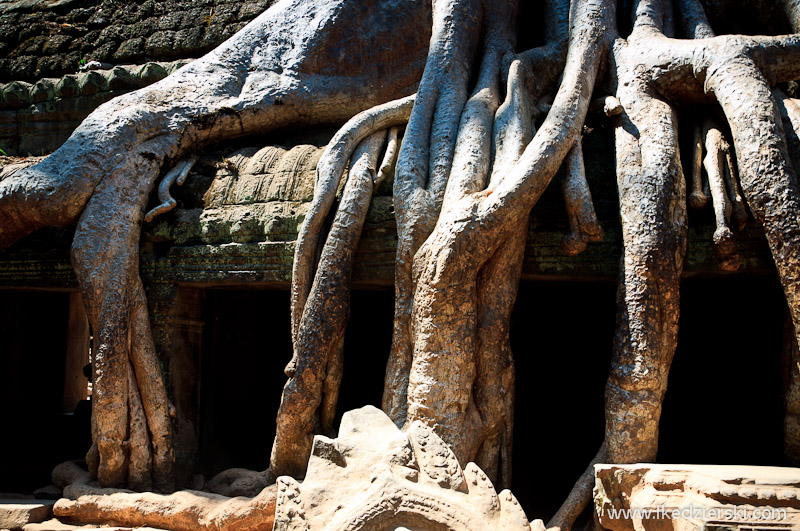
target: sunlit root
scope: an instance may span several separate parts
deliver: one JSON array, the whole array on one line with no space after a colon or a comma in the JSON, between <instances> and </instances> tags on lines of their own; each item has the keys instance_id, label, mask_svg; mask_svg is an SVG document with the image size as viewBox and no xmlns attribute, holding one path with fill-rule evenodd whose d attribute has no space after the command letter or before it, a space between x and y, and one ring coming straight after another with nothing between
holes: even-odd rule
<instances>
[{"instance_id":1,"label":"sunlit root","mask_svg":"<svg viewBox=\"0 0 800 531\"><path fill-rule=\"evenodd\" d=\"M294 348L293 357L286 369L289 380L284 388L277 418L276 433L270 461L270 468L276 475L291 475L298 478L303 476L310 453L314 434L320 432L327 433L332 432L343 366L342 351L345 330L349 317L350 277L354 257L374 188L376 168L386 137L386 130L380 129L360 142L352 156L350 169L341 200L325 242L312 285L299 317L293 343ZM336 159L342 170L347 160ZM321 178L317 183L317 188L327 186ZM342 130L350 131L348 124Z\"/></svg>"},{"instance_id":2,"label":"sunlit root","mask_svg":"<svg viewBox=\"0 0 800 531\"><path fill-rule=\"evenodd\" d=\"M129 403L129 455L130 463L128 467L128 485L131 489L139 491L146 491L152 488L151 470L152 466L151 443L147 427L147 422L133 369L129 367L128 372L129 376L128 385L129 393L128 397Z\"/></svg>"},{"instance_id":3,"label":"sunlit root","mask_svg":"<svg viewBox=\"0 0 800 531\"><path fill-rule=\"evenodd\" d=\"M252 497L230 497L198 491L181 491L168 495L161 495L148 492L138 493L123 489L101 488L92 483L90 473L73 462L59 464L52 472L53 484L63 489L63 498L54 505L54 514L61 520L67 522L123 525L132 527L145 526L175 531L266 531L272 529L276 498L274 485L260 490Z\"/></svg>"},{"instance_id":4,"label":"sunlit root","mask_svg":"<svg viewBox=\"0 0 800 531\"><path fill-rule=\"evenodd\" d=\"M597 98L591 102L589 110L592 112L602 111L607 117L615 116L621 114L623 110L621 103L616 97L610 95Z\"/></svg>"},{"instance_id":5,"label":"sunlit root","mask_svg":"<svg viewBox=\"0 0 800 531\"><path fill-rule=\"evenodd\" d=\"M358 114L349 120L336 134L326 148L317 164L317 179L315 185L314 198L298 235L292 272L291 307L292 339L296 341L300 322L315 270L315 258L322 228L334 201L345 167L353 152L360 142L370 134L391 127L405 124L408 120L414 105L415 95L374 107Z\"/></svg>"},{"instance_id":6,"label":"sunlit root","mask_svg":"<svg viewBox=\"0 0 800 531\"><path fill-rule=\"evenodd\" d=\"M689 202L693 209L702 209L708 204L709 198L705 190L702 171L703 163L703 131L702 124L698 122L694 125L693 132L693 137L691 167L691 173L692 179L691 192L689 196Z\"/></svg>"},{"instance_id":7,"label":"sunlit root","mask_svg":"<svg viewBox=\"0 0 800 531\"><path fill-rule=\"evenodd\" d=\"M152 527L174 531L269 531L273 528L276 502L276 487L272 485L253 498L237 497L233 498L197 491L179 491L169 495L161 495L152 493L108 492L85 494L73 500L63 499L57 501L53 508L54 516L65 522L107 524L135 527Z\"/></svg>"},{"instance_id":8,"label":"sunlit root","mask_svg":"<svg viewBox=\"0 0 800 531\"><path fill-rule=\"evenodd\" d=\"M585 251L588 241L603 241L604 233L595 213L590 190L586 179L582 148L582 141L579 137L567 156L566 162L567 166L565 177L562 186L562 192L570 224L570 232L562 239L562 250L569 255L575 255Z\"/></svg>"},{"instance_id":9,"label":"sunlit root","mask_svg":"<svg viewBox=\"0 0 800 531\"><path fill-rule=\"evenodd\" d=\"M197 157L193 156L177 165L169 172L164 177L158 187L158 195L159 199L162 203L148 212L145 216L145 222L151 222L156 216L170 211L175 208L177 202L170 193L170 189L174 184L183 185L191 169L197 161Z\"/></svg>"},{"instance_id":10,"label":"sunlit root","mask_svg":"<svg viewBox=\"0 0 800 531\"><path fill-rule=\"evenodd\" d=\"M737 230L742 231L747 223L748 216L743 195L739 183L734 159L732 151L729 145L725 152L725 171L724 175L727 192L732 208L732 219Z\"/></svg>"},{"instance_id":11,"label":"sunlit root","mask_svg":"<svg viewBox=\"0 0 800 531\"><path fill-rule=\"evenodd\" d=\"M721 268L727 271L735 271L739 269L741 261L733 234L729 226L732 208L726 188L725 173L729 171L727 167L728 162L725 154L730 151L730 147L720 130L712 120L707 120L704 126L704 132L706 153L704 163L711 193L717 227L713 237L717 257Z\"/></svg>"},{"instance_id":12,"label":"sunlit root","mask_svg":"<svg viewBox=\"0 0 800 531\"><path fill-rule=\"evenodd\" d=\"M387 143L383 159L379 169L374 179L374 189L377 190L381 183L387 178L396 162L400 144L399 137L401 129L400 127L393 127L389 129L387 140Z\"/></svg>"}]
</instances>

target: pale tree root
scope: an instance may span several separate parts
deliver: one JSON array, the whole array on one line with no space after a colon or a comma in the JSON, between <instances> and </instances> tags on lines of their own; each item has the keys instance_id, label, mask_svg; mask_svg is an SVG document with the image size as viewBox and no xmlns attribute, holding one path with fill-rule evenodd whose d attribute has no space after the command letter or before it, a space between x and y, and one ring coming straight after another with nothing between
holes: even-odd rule
<instances>
[{"instance_id":1,"label":"pale tree root","mask_svg":"<svg viewBox=\"0 0 800 531\"><path fill-rule=\"evenodd\" d=\"M316 261L321 234L326 219L332 207L347 163L359 143L372 133L404 124L408 121L416 96L412 95L402 99L373 107L349 119L336 133L324 151L317 165L317 176L312 203L298 234L293 265L291 293L291 321L293 341L297 341L301 321L317 267ZM289 376L294 372L292 361L286 371ZM396 150L396 138L391 148Z\"/></svg>"},{"instance_id":2,"label":"pale tree root","mask_svg":"<svg viewBox=\"0 0 800 531\"><path fill-rule=\"evenodd\" d=\"M191 169L197 161L197 157L193 156L180 163L166 174L159 185L158 190L158 196L162 203L148 212L145 216L144 221L149 223L157 216L173 210L177 206L177 202L172 196L170 192L171 185L183 185Z\"/></svg>"},{"instance_id":3,"label":"pale tree root","mask_svg":"<svg viewBox=\"0 0 800 531\"><path fill-rule=\"evenodd\" d=\"M485 321L494 337L482 336L479 331L488 308L480 305L487 296L483 290L491 286L485 278L494 271L516 271L519 250L524 240L518 231L527 223L529 212L553 177L569 150L573 148L587 111L602 55L597 54L608 45L607 24L609 12L603 2L579 2L572 19L587 21L587 26L574 35L561 87L542 126L532 139L520 132L510 135L511 157L496 152L494 171L478 163L486 149L486 115L490 117L496 97L491 96L496 79L484 65L491 64L485 56L475 92L463 112L454 159L441 212L435 228L414 257L413 272L412 340L413 354L409 377L406 424L418 421L430 426L449 444L459 461L468 461L479 451L479 458L493 467L496 460L485 448L495 446L497 434L492 432L493 423L508 412L503 396L494 389L483 388L478 372L482 364L493 368L496 380L513 377L502 333L492 331L507 326L503 302L493 309L499 316ZM500 344L487 357L478 351L481 340ZM508 285L491 287L500 290L501 301L507 289L516 292L516 281ZM509 165L497 168L497 161L509 161ZM509 419L504 419L504 430L511 428ZM494 126L502 124L498 111ZM502 481L507 480L500 465ZM532 135L529 123L526 134ZM513 89L507 97L513 98Z\"/></svg>"},{"instance_id":4,"label":"pale tree root","mask_svg":"<svg viewBox=\"0 0 800 531\"><path fill-rule=\"evenodd\" d=\"M686 242L685 190L678 149L675 111L654 91L669 93L671 101L688 94L695 102L709 94L716 98L729 122L737 156L741 189L756 220L764 227L794 320L798 324L798 266L800 259L800 200L777 112L767 80L773 83L798 77L797 59L800 43L796 37L719 37L695 41L666 39L662 33L667 3L654 0L638 2L635 29L626 42L618 41L614 53L617 94L625 110L616 128L617 173L624 246L618 295L618 313L611 372L606 389L606 441L608 462L625 463L655 460L657 451L659 418L677 335L679 282ZM718 221L726 222L725 195L736 196L734 166L723 153L721 135L709 135L710 191L718 198ZM700 146L696 145L693 158L694 192L704 190L697 180ZM583 490L587 498L591 495L587 485ZM776 51L767 58L765 50ZM650 68L656 64L667 68Z\"/></svg>"},{"instance_id":5,"label":"pale tree root","mask_svg":"<svg viewBox=\"0 0 800 531\"><path fill-rule=\"evenodd\" d=\"M180 491L166 496L149 492L140 493L124 490L91 486L89 473L70 462L58 466L53 473L54 484L65 487L64 498L57 501L53 508L54 515L62 522L84 524L106 524L119 526L140 527L145 526L174 531L269 531L273 527L276 503L276 486L266 487L254 497L229 497L197 491Z\"/></svg>"},{"instance_id":6,"label":"pale tree root","mask_svg":"<svg viewBox=\"0 0 800 531\"><path fill-rule=\"evenodd\" d=\"M478 44L482 22L481 1L434 0L433 5L433 25L427 60L417 94L417 101L411 114L399 155L394 182L394 205L398 231L397 252L395 262L395 308L392 343L386 370L382 408L399 428L405 422L407 407L406 397L411 359L411 312L413 292L412 273L413 257L432 230L440 209L455 149L456 136L462 111L467 99L470 70Z\"/></svg>"},{"instance_id":7,"label":"pale tree root","mask_svg":"<svg viewBox=\"0 0 800 531\"><path fill-rule=\"evenodd\" d=\"M468 102L464 91L457 105L449 105L441 115L432 111L434 101L438 96L436 80L444 76L463 86L467 81L462 70L453 69L449 58L442 54L442 39L453 41L457 57L471 58L464 51L475 47L475 42L464 41L464 35L450 35L444 30L437 32L436 28L448 28L444 21L435 25L428 61L419 94L427 90L427 105L416 105L406 132L395 178L394 197L398 226L398 249L395 264L395 315L392 345L387 366L382 407L398 426L404 426L408 417L409 398L408 394L414 346L412 338L412 315L416 286L412 270L416 261L415 255L431 233L450 190L475 193L486 187L486 180L496 183L499 168L509 169L519 156L524 146L509 160L503 160L504 152L497 138L497 131L502 130L506 121L515 122L531 121L530 106L507 100L497 111L494 146L487 146L486 135L492 136L492 124L486 118L499 103L500 95L496 82L512 84L511 71L515 68L539 73L522 81L523 86L507 90L507 94L529 92L535 100L551 90L561 71L566 51L566 30L569 1L546 2L549 44L514 56L513 51L514 37L513 24L514 2L498 1L485 2L482 16L485 38L477 88ZM452 187L448 180L461 172L468 176L465 189L459 184ZM459 119L458 136L438 137L435 132L441 128L452 130ZM465 142L461 166L455 163L457 142ZM492 152L496 158L490 179L486 167ZM519 60L519 66L509 68L515 58ZM464 34L465 26L457 26L458 30ZM471 163L480 171L474 172ZM480 179L470 182L478 174ZM435 108L443 107L440 101Z\"/></svg>"},{"instance_id":8,"label":"pale tree root","mask_svg":"<svg viewBox=\"0 0 800 531\"><path fill-rule=\"evenodd\" d=\"M270 9L225 44L162 81L104 104L88 117L59 150L39 164L20 171L0 182L0 249L43 226L79 223L71 254L96 339L94 356L95 390L92 427L93 445L86 456L92 472L104 486L147 485L149 468L153 489L174 489L171 411L150 332L143 289L138 275L138 240L143 211L161 167L198 147L232 137L265 132L287 125L341 123L361 110L412 92L421 75L427 38L427 11L423 2L411 10L406 2L392 0L379 6L361 1L333 1L321 6L311 0L292 0ZM380 56L364 62L356 52L353 62L337 63L344 70L332 81L327 70L332 43L342 33L354 35L353 46L359 50L374 50L368 39L388 40L398 31L411 37L404 41L404 62L385 73L379 65L390 63L399 51L378 51ZM150 436L150 461L141 447L131 449L132 440L143 441L143 413ZM129 385L131 368L138 388ZM287 47L286 35L298 41Z\"/></svg>"},{"instance_id":9,"label":"pale tree root","mask_svg":"<svg viewBox=\"0 0 800 531\"><path fill-rule=\"evenodd\" d=\"M742 263L733 234L729 225L733 210L732 203L728 196L727 183L732 182L731 171L728 167L730 147L717 123L711 119L707 119L703 127L705 141L706 155L703 162L708 177L716 223L716 229L713 236L715 251L721 269L728 271L737 271Z\"/></svg>"},{"instance_id":10,"label":"pale tree root","mask_svg":"<svg viewBox=\"0 0 800 531\"><path fill-rule=\"evenodd\" d=\"M377 178L376 169L386 138L386 126L394 126L409 115L411 105L407 105L391 120L369 120L372 128L358 126L364 116L357 116L342 128L336 138L347 135L355 129L363 139L352 154L345 149L338 152L335 165L343 169L347 159L351 159L351 165L340 203L325 241L313 284L306 299L302 301L302 314L294 338L294 355L286 371L289 379L284 388L278 413L276 435L271 454L270 469L276 475L290 475L296 478L303 477L315 434L332 432L343 366L342 351L345 330L349 316L350 278L355 253ZM334 181L333 192L338 182L338 177L331 178L320 172L315 196L321 194L327 178ZM301 237L308 238L311 232L301 231ZM295 264L304 255L298 251ZM338 149L335 141L332 149Z\"/></svg>"},{"instance_id":11,"label":"pale tree root","mask_svg":"<svg viewBox=\"0 0 800 531\"><path fill-rule=\"evenodd\" d=\"M562 240L562 250L569 255L577 255L585 250L589 241L603 241L604 233L596 216L589 187L586 178L582 150L582 139L578 138L567 156L567 164L566 173L562 186L562 193L568 216L570 227L568 234Z\"/></svg>"}]
</instances>

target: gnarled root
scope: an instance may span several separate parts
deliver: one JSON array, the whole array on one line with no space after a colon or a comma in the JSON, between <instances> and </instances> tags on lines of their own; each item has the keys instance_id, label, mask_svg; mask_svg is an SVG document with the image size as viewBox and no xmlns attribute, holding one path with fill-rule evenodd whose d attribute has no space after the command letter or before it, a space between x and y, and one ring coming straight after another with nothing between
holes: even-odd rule
<instances>
[{"instance_id":1,"label":"gnarled root","mask_svg":"<svg viewBox=\"0 0 800 531\"><path fill-rule=\"evenodd\" d=\"M83 524L106 524L136 527L146 526L175 531L267 531L272 529L276 504L276 489L274 485L263 489L255 496L250 498L238 497L234 498L197 491L179 491L169 495L161 495L148 492L139 493L123 490L96 487L90 484L90 474L73 463L69 462L58 466L53 473L53 480L56 485L64 487L64 498L57 501L53 509L54 515L62 521Z\"/></svg>"},{"instance_id":2,"label":"gnarled root","mask_svg":"<svg viewBox=\"0 0 800 531\"><path fill-rule=\"evenodd\" d=\"M717 258L723 270L736 271L740 267L741 261L733 234L729 226L733 207L726 188L728 184L733 182L732 169L728 167L730 147L718 125L712 120L708 119L703 127L705 139L706 155L703 162L707 173L709 186L711 193L717 227L713 237Z\"/></svg>"},{"instance_id":3,"label":"gnarled root","mask_svg":"<svg viewBox=\"0 0 800 531\"><path fill-rule=\"evenodd\" d=\"M506 101L491 118L498 101L497 77L488 50L483 59L476 89L464 108L449 179L436 227L415 255L413 265L412 348L413 356L409 374L406 425L417 420L434 428L451 447L458 460L466 462L476 456L500 482L508 481L509 454L500 442L510 434L509 405L504 394L513 383L513 366L507 346L507 318L517 285L528 213L549 183L568 151L572 148L588 108L595 77L600 63L597 52L607 46L606 24L608 12L602 2L580 2L573 16L590 22L587 31L575 34L562 84L545 121L535 136L524 113L509 121L521 109L529 109L539 95L528 93L528 84L517 79L521 62L510 68ZM492 168L486 164L489 132L494 128L496 151ZM495 290L498 303L489 302L488 290Z\"/></svg>"},{"instance_id":4,"label":"gnarled root","mask_svg":"<svg viewBox=\"0 0 800 531\"><path fill-rule=\"evenodd\" d=\"M433 228L440 209L454 153L459 121L466 100L472 60L479 42L481 19L481 7L479 1L435 0L433 4L433 26L427 61L418 90L417 100L407 126L399 156L394 181L394 204L398 230L398 240L395 264L395 310L393 336L385 380L382 408L398 426L402 426L406 419L408 376L412 358L411 325L411 313L413 293L412 272L413 257Z\"/></svg>"},{"instance_id":5,"label":"gnarled root","mask_svg":"<svg viewBox=\"0 0 800 531\"><path fill-rule=\"evenodd\" d=\"M42 162L0 181L0 249L41 227L79 222L71 254L95 335L94 368L93 445L86 457L92 471L103 485L152 486L160 491L175 488L170 407L150 331L144 293L138 273L138 237L144 209L161 167L192 149L231 137L266 132L286 125L341 123L363 109L411 93L421 74L427 37L428 10L425 3L393 0L379 4L360 1L335 1L322 4L309 0L291 0L270 9L225 44L158 83L108 102L89 116L58 151ZM373 47L370 40L387 41L398 31L405 35L402 64L396 64L399 50ZM331 50L341 50L339 34L353 35L349 42L357 52L331 61ZM367 61L360 56L362 49L378 54ZM331 76L328 67L335 62L338 76ZM150 432L149 448L130 444L143 443ZM394 65L384 72L385 63Z\"/></svg>"},{"instance_id":6,"label":"gnarled root","mask_svg":"<svg viewBox=\"0 0 800 531\"><path fill-rule=\"evenodd\" d=\"M345 330L349 316L350 276L354 256L378 176L376 169L386 138L386 127L393 127L409 117L413 97L367 111L351 119L337 134L320 161L312 211L301 231L295 258L295 269L297 277L293 279L293 357L286 369L289 380L284 388L277 420L276 436L271 455L270 468L277 475L303 476L315 433L332 431L343 367L342 352ZM312 250L316 248L323 219L332 201L347 159L351 159L351 166L341 201L326 239L312 285L306 297L307 276L313 266Z\"/></svg>"},{"instance_id":7,"label":"gnarled root","mask_svg":"<svg viewBox=\"0 0 800 531\"><path fill-rule=\"evenodd\" d=\"M668 39L668 2L645 0L638 3L634 29L627 41L618 41L614 51L617 94L624 108L616 129L617 169L624 248L618 292L618 314L611 373L606 388L606 431L607 459L611 462L651 461L657 456L658 422L677 335L679 282L686 239L685 193L678 150L675 111L664 101L687 97L709 103L706 93L716 98L729 122L737 154L741 189L756 220L763 225L779 271L795 324L798 320L797 269L800 258L800 200L780 129L780 124L767 79L772 83L799 76L796 59L799 54L797 37L714 37L698 3L690 0L680 2L686 11L685 32L699 39L693 41ZM734 165L727 155L721 133L708 126L704 135L695 128L693 203L700 204L706 194L700 181L701 137L705 137L708 154L706 165L720 229L728 228L726 201L738 195Z\"/></svg>"},{"instance_id":8,"label":"gnarled root","mask_svg":"<svg viewBox=\"0 0 800 531\"><path fill-rule=\"evenodd\" d=\"M603 241L604 233L596 216L590 190L586 180L582 149L582 139L578 138L567 156L567 166L566 175L562 187L562 192L568 216L570 227L569 232L562 241L562 248L567 255L575 255L585 251L588 241Z\"/></svg>"},{"instance_id":9,"label":"gnarled root","mask_svg":"<svg viewBox=\"0 0 800 531\"><path fill-rule=\"evenodd\" d=\"M177 202L172 196L169 189L174 185L183 185L190 171L196 162L198 157L194 156L181 162L174 168L168 172L159 185L158 190L158 196L162 203L147 213L144 218L145 222L150 222L157 216L170 211L175 208Z\"/></svg>"}]
</instances>

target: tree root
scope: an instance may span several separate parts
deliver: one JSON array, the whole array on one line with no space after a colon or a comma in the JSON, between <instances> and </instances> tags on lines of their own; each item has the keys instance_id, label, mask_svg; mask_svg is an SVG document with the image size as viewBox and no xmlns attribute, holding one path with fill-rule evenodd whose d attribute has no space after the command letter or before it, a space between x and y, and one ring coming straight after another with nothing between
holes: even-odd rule
<instances>
[{"instance_id":1,"label":"tree root","mask_svg":"<svg viewBox=\"0 0 800 531\"><path fill-rule=\"evenodd\" d=\"M601 3L582 2L573 16L595 21L597 26L574 39L561 88L542 127L531 140L521 139L515 149L518 157L506 171L488 172L485 166L469 163L485 142L482 136L472 132L480 130L481 112L472 113L468 102L463 115L450 179L436 227L414 257L414 303L412 309L413 358L409 378L407 423L418 420L433 427L451 447L460 461L470 460L483 444L493 445L492 439L497 436L490 421L498 421L492 410L508 414L501 394L481 387L480 379L476 381L477 392L473 397L472 383L475 379L477 350L476 331L480 329L480 283L481 272L521 225L571 147L587 112L596 73L599 67L596 52L608 43L603 24L608 14ZM501 368L509 364L508 353L501 348L482 363L496 370L496 380L514 374ZM477 103L490 85L482 67L473 101ZM524 238L509 245L514 250L503 257L512 263ZM511 274L510 290L515 293L517 276ZM501 303L495 309L504 320ZM486 189L487 173L492 175ZM510 428L507 418L503 429ZM492 458L481 458L491 464ZM484 58L483 65L492 64ZM494 160L505 159L498 154Z\"/></svg>"},{"instance_id":2,"label":"tree root","mask_svg":"<svg viewBox=\"0 0 800 531\"><path fill-rule=\"evenodd\" d=\"M349 120L337 133L326 148L318 162L314 198L298 235L293 266L291 301L293 341L297 341L300 323L316 269L315 261L321 230L333 204L346 164L360 142L372 133L407 123L417 95L413 95L389 103L380 105L358 114ZM291 378L292 363L286 371Z\"/></svg>"},{"instance_id":3,"label":"tree root","mask_svg":"<svg viewBox=\"0 0 800 531\"><path fill-rule=\"evenodd\" d=\"M53 508L54 515L62 521L83 524L93 523L135 527L145 526L178 531L267 531L272 529L275 512L277 490L275 485L265 488L252 498L237 497L233 498L197 491L179 491L169 495L161 495L148 492L140 493L118 489L100 488L90 485L90 474L73 463L69 462L58 466L52 474L55 485L64 487L64 498L57 501Z\"/></svg>"},{"instance_id":4,"label":"tree root","mask_svg":"<svg viewBox=\"0 0 800 531\"><path fill-rule=\"evenodd\" d=\"M589 464L584 472L576 482L570 494L556 513L547 524L548 531L568 531L572 526L576 519L583 513L592 497L592 490L595 484L595 478L594 465L601 463L607 460L607 456L605 444L603 444L596 455Z\"/></svg>"},{"instance_id":5,"label":"tree root","mask_svg":"<svg viewBox=\"0 0 800 531\"><path fill-rule=\"evenodd\" d=\"M352 154L351 167L340 204L322 250L320 262L307 298L302 297L304 287L302 277L293 281L293 293L299 297L294 300L293 315L302 310L294 337L294 355L286 371L290 378L284 389L278 414L276 435L269 466L275 475L303 477L315 434L332 432L343 366L342 353L344 333L349 315L350 276L354 256L377 178L375 169L386 139L386 126L394 127L398 120L407 119L413 97L357 116L342 128L321 160L315 198L335 193L338 177L350 155L347 145L353 146L358 140L344 140L348 138L363 139ZM299 240L294 269L311 266L308 251L317 245L311 241ZM312 224L322 219L308 217L300 237L315 240L319 236ZM379 112L383 109L391 109L390 118ZM332 172L328 167L337 167Z\"/></svg>"},{"instance_id":6,"label":"tree root","mask_svg":"<svg viewBox=\"0 0 800 531\"><path fill-rule=\"evenodd\" d=\"M726 154L731 150L718 125L708 119L704 125L706 156L703 163L705 167L711 193L717 227L713 237L717 258L722 269L728 271L735 271L739 269L741 261L733 234L729 226L733 207L728 195L727 184L730 180L731 170L728 166L728 158Z\"/></svg>"},{"instance_id":7,"label":"tree root","mask_svg":"<svg viewBox=\"0 0 800 531\"><path fill-rule=\"evenodd\" d=\"M171 211L177 204L176 200L171 196L170 189L174 184L183 185L187 177L189 172L197 161L197 157L192 157L180 163L168 173L162 180L158 188L158 195L162 203L147 213L144 218L145 222L150 222L158 215Z\"/></svg>"},{"instance_id":8,"label":"tree root","mask_svg":"<svg viewBox=\"0 0 800 531\"><path fill-rule=\"evenodd\" d=\"M418 99L411 114L399 155L394 182L394 205L398 230L398 240L395 264L395 310L392 343L385 380L382 408L398 426L402 426L406 419L408 376L412 358L411 315L413 293L412 268L414 255L432 230L440 209L455 148L457 127L467 96L470 67L478 42L481 13L480 2L475 1L435 0L433 4L433 25L427 60L418 91Z\"/></svg>"},{"instance_id":9,"label":"tree root","mask_svg":"<svg viewBox=\"0 0 800 531\"><path fill-rule=\"evenodd\" d=\"M686 242L685 192L677 139L676 112L666 101L686 99L692 102L719 103L729 123L735 145L741 189L756 220L763 226L773 253L795 323L799 323L796 279L800 248L800 202L776 110L768 84L794 78L798 73L781 54L800 56L796 37L714 37L698 1L682 0L683 28L693 41L669 39L668 2L645 0L637 3L634 30L626 41L618 41L614 51L616 93L624 109L616 128L617 173L624 246L618 293L617 327L611 373L606 388L606 443L608 461L623 463L651 461L656 458L659 416L677 336L679 282ZM734 268L737 260L731 246L730 217L739 228L746 220L731 152L718 126L694 127L691 206L701 207L712 195L718 227L715 237L724 267ZM569 497L572 502L590 497L588 486L578 483ZM704 161L708 177L708 193L701 179L700 167ZM764 51L767 46L779 50L769 61ZM562 526L560 514L551 524ZM708 154L703 161L703 143Z\"/></svg>"},{"instance_id":10,"label":"tree root","mask_svg":"<svg viewBox=\"0 0 800 531\"><path fill-rule=\"evenodd\" d=\"M376 5L359 1L333 1L322 6L310 0L290 0L267 11L221 47L156 84L108 102L91 114L58 151L37 165L22 170L0 182L0 249L41 227L79 222L71 255L95 337L94 366L93 445L86 457L91 469L103 485L147 485L147 468L151 469L153 488L165 491L174 489L174 461L170 407L149 327L143 288L138 273L139 228L151 189L163 165L209 143L247 134L260 134L288 125L341 123L365 108L411 93L420 77L426 41L428 12L424 2L416 2L412 10L406 1L392 0ZM357 52L332 61L330 53L341 48L337 35L353 34L350 44L357 50L372 50L369 62ZM387 41L398 31L405 35L402 64L397 64L398 51L371 47L372 40ZM150 435L150 448L131 448L131 436L141 443L145 422ZM132 385L129 365L133 370L136 386ZM393 63L387 74L382 68ZM335 63L336 75L328 69Z\"/></svg>"},{"instance_id":11,"label":"tree root","mask_svg":"<svg viewBox=\"0 0 800 531\"><path fill-rule=\"evenodd\" d=\"M567 156L567 167L566 176L562 185L562 193L567 211L571 231L562 239L562 248L567 255L575 255L585 251L588 241L602 241L604 237L604 232L597 219L594 208L590 191L586 180L582 149L582 139L578 138Z\"/></svg>"}]
</instances>

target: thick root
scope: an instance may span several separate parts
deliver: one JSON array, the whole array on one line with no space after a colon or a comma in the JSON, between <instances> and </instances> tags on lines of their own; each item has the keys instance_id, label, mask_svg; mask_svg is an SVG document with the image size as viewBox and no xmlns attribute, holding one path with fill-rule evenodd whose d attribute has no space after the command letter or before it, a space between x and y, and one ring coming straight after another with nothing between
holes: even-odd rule
<instances>
[{"instance_id":1,"label":"thick root","mask_svg":"<svg viewBox=\"0 0 800 531\"><path fill-rule=\"evenodd\" d=\"M361 110L412 93L423 69L429 12L424 2L409 9L409 3L392 0L376 5L359 1L318 3L306 0L292 0L264 13L228 42L158 83L108 102L92 113L58 151L38 165L20 171L0 181L0 249L42 226L71 224L80 218L73 248L73 261L95 334L95 398L93 420L93 443L86 460L103 485L146 484L146 457L142 448L130 449L129 430L141 441L140 410L134 392L138 391L151 439L152 479L155 489L172 490L174 479L170 410L151 335L138 270L138 233L145 204L162 165L208 143L255 133L261 134L284 126L343 122ZM385 43L398 31L405 35L402 64L397 64L398 50L371 46L372 39ZM345 54L348 60L330 60L331 49L341 50L339 36L351 34L350 45L359 53ZM128 387L131 362L138 390ZM165 178L165 186L178 179L183 173ZM361 50L370 50L370 61L362 60ZM330 76L329 65L337 64L337 76ZM168 189L162 196L169 207ZM385 72L385 64L395 65Z\"/></svg>"},{"instance_id":2,"label":"thick root","mask_svg":"<svg viewBox=\"0 0 800 531\"><path fill-rule=\"evenodd\" d=\"M725 174L730 172L726 155L731 149L718 126L712 120L707 120L703 127L705 140L706 155L703 162L705 167L711 193L717 227L713 237L716 253L721 269L728 271L735 271L739 269L741 261L733 234L730 228L729 223L733 209L728 195Z\"/></svg>"},{"instance_id":3,"label":"thick root","mask_svg":"<svg viewBox=\"0 0 800 531\"><path fill-rule=\"evenodd\" d=\"M317 271L294 339L294 355L286 371L290 378L284 389L277 418L277 428L269 466L276 475L290 475L297 478L302 477L312 448L313 436L320 431L328 433L332 430L343 366L342 351L345 330L349 316L350 276L355 252L373 192L377 163L386 138L386 130L369 135L355 151L343 196L324 246Z\"/></svg>"},{"instance_id":4,"label":"thick root","mask_svg":"<svg viewBox=\"0 0 800 531\"><path fill-rule=\"evenodd\" d=\"M266 531L272 529L276 503L276 486L260 488L250 497L231 497L197 491L180 491L170 495L161 495L148 492L137 493L126 490L96 487L92 484L90 473L72 462L66 462L56 467L52 474L53 485L63 488L63 498L54 505L54 515L63 521L79 524L106 524L135 527L145 526L174 531ZM235 471L219 475L231 479Z\"/></svg>"},{"instance_id":5,"label":"thick root","mask_svg":"<svg viewBox=\"0 0 800 531\"><path fill-rule=\"evenodd\" d=\"M395 264L395 310L392 343L386 372L382 408L398 426L402 426L407 416L407 400L408 376L412 359L411 314L413 293L412 266L415 254L432 230L440 209L455 150L458 125L466 100L472 60L479 42L479 32L475 30L481 26L481 5L476 1L435 0L433 4L433 25L426 66L419 86L417 99L406 129L395 172L393 197L398 229L398 240Z\"/></svg>"}]
</instances>

